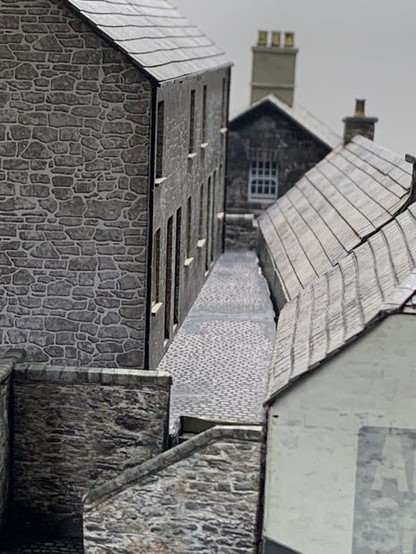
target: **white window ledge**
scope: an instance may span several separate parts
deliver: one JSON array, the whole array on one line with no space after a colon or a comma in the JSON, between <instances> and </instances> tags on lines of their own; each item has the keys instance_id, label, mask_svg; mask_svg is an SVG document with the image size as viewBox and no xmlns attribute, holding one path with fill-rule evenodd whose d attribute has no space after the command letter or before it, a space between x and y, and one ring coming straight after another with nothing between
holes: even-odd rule
<instances>
[{"instance_id":1,"label":"white window ledge","mask_svg":"<svg viewBox=\"0 0 416 554\"><path fill-rule=\"evenodd\" d=\"M194 258L193 257L189 257L187 258L186 258L184 262L184 266L187 267L191 266L194 260Z\"/></svg>"},{"instance_id":2,"label":"white window ledge","mask_svg":"<svg viewBox=\"0 0 416 554\"><path fill-rule=\"evenodd\" d=\"M160 310L163 305L163 303L161 302L156 302L155 304L154 302L151 308L151 312L152 316L155 316Z\"/></svg>"},{"instance_id":3,"label":"white window ledge","mask_svg":"<svg viewBox=\"0 0 416 554\"><path fill-rule=\"evenodd\" d=\"M200 147L201 149L205 149L207 148L209 144L208 142L203 142L205 143L201 143Z\"/></svg>"},{"instance_id":4,"label":"white window ledge","mask_svg":"<svg viewBox=\"0 0 416 554\"><path fill-rule=\"evenodd\" d=\"M200 249L204 247L206 243L206 239L204 238L199 240L198 239L197 246Z\"/></svg>"},{"instance_id":5,"label":"white window ledge","mask_svg":"<svg viewBox=\"0 0 416 554\"><path fill-rule=\"evenodd\" d=\"M226 134L228 132L228 128L226 127L224 127L220 129L220 133L222 134Z\"/></svg>"},{"instance_id":6,"label":"white window ledge","mask_svg":"<svg viewBox=\"0 0 416 554\"><path fill-rule=\"evenodd\" d=\"M196 151L188 154L188 159L193 160L197 155Z\"/></svg>"},{"instance_id":7,"label":"white window ledge","mask_svg":"<svg viewBox=\"0 0 416 554\"><path fill-rule=\"evenodd\" d=\"M219 220L223 220L225 216L225 213L223 212L218 212L217 215L217 219Z\"/></svg>"},{"instance_id":8,"label":"white window ledge","mask_svg":"<svg viewBox=\"0 0 416 554\"><path fill-rule=\"evenodd\" d=\"M155 179L155 186L157 187L163 184L167 179L167 177L163 177Z\"/></svg>"}]
</instances>

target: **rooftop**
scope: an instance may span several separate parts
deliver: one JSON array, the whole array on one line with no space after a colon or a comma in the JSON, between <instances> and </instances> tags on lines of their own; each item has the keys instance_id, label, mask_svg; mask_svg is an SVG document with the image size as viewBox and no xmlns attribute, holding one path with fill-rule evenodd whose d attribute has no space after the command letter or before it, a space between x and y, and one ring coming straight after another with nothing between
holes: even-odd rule
<instances>
[{"instance_id":1,"label":"rooftop","mask_svg":"<svg viewBox=\"0 0 416 554\"><path fill-rule=\"evenodd\" d=\"M193 74L215 69L229 64L224 52L210 39L184 17L166 0L68 0L68 4L107 39L139 66L152 78L159 82L174 80Z\"/></svg>"},{"instance_id":2,"label":"rooftop","mask_svg":"<svg viewBox=\"0 0 416 554\"><path fill-rule=\"evenodd\" d=\"M234 117L232 121L233 123L237 122L241 118L265 104L269 104L284 114L297 124L317 138L331 149L335 148L342 143L343 139L325 124L305 108L298 104L292 107L290 107L279 99L274 95L270 94L252 105L248 108Z\"/></svg>"},{"instance_id":3,"label":"rooftop","mask_svg":"<svg viewBox=\"0 0 416 554\"><path fill-rule=\"evenodd\" d=\"M272 261L278 282L285 300L291 300L317 277L322 275L333 267L344 257L397 215L409 202L412 190L412 166L394 153L365 138L357 136L348 145L338 147L312 169L259 218L259 225Z\"/></svg>"},{"instance_id":4,"label":"rooftop","mask_svg":"<svg viewBox=\"0 0 416 554\"><path fill-rule=\"evenodd\" d=\"M415 203L341 261L325 275L314 280L293 300L282 309L278 323L277 335L270 369L268 398L269 402L303 375L312 370L357 338L378 320L396 312L416 313L416 207Z\"/></svg>"}]
</instances>

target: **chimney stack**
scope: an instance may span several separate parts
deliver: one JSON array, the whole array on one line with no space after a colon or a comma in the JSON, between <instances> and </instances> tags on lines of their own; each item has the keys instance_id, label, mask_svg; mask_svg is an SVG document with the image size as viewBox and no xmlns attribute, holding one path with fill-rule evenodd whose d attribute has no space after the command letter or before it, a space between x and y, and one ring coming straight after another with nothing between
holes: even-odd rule
<instances>
[{"instance_id":1,"label":"chimney stack","mask_svg":"<svg viewBox=\"0 0 416 554\"><path fill-rule=\"evenodd\" d=\"M355 112L353 116L346 117L343 119L344 125L344 144L346 144L352 140L356 135L361 135L371 140L374 140L375 124L378 120L378 118L372 117L367 117L365 114L365 99L356 99Z\"/></svg>"},{"instance_id":2,"label":"chimney stack","mask_svg":"<svg viewBox=\"0 0 416 554\"><path fill-rule=\"evenodd\" d=\"M273 94L288 105L292 107L294 99L295 79L296 59L298 51L295 47L295 36L293 32L285 32L282 46L282 33L279 31L268 32L263 30L258 32L258 36L257 45L252 48L253 56L252 81L251 84L251 105L269 94Z\"/></svg>"}]
</instances>

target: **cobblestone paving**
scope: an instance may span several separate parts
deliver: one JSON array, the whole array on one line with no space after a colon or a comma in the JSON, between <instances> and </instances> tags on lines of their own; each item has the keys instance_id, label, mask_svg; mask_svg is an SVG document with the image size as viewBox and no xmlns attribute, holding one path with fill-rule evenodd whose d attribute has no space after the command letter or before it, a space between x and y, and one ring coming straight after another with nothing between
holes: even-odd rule
<instances>
[{"instance_id":1,"label":"cobblestone paving","mask_svg":"<svg viewBox=\"0 0 416 554\"><path fill-rule=\"evenodd\" d=\"M78 541L55 540L57 541L48 540L46 541L30 541L15 543L12 545L0 547L0 553L3 554L83 554L84 550L83 549L82 542Z\"/></svg>"},{"instance_id":2,"label":"cobblestone paving","mask_svg":"<svg viewBox=\"0 0 416 554\"><path fill-rule=\"evenodd\" d=\"M266 392L267 375L275 334L274 313L265 279L261 274L255 254L251 252L225 252L217 263L158 369L171 373L173 378L171 406L171 424L181 415L255 423L261 422L263 418L262 403Z\"/></svg>"}]
</instances>

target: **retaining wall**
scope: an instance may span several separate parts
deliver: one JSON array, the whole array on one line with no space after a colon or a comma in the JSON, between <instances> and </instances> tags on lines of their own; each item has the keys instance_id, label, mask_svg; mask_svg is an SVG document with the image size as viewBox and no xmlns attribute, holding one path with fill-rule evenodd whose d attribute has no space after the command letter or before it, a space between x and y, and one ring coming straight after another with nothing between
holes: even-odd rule
<instances>
[{"instance_id":1,"label":"retaining wall","mask_svg":"<svg viewBox=\"0 0 416 554\"><path fill-rule=\"evenodd\" d=\"M166 374L122 369L87 369L48 367L44 364L25 364L16 366L13 389L14 442L12 480L12 517L20 527L41 529L44 525L60 534L79 534L81 527L82 498L93 485L113 478L125 469L136 466L156 456L164 449L168 422L170 379Z\"/></svg>"},{"instance_id":2,"label":"retaining wall","mask_svg":"<svg viewBox=\"0 0 416 554\"><path fill-rule=\"evenodd\" d=\"M256 552L256 541L257 509L259 500L261 453L261 432L259 427L240 427L215 427L164 453L142 466L126 472L114 481L96 489L88 496L84 517L84 544L86 554L129 554L133 552L151 554L169 554L225 552L231 554Z\"/></svg>"}]
</instances>

